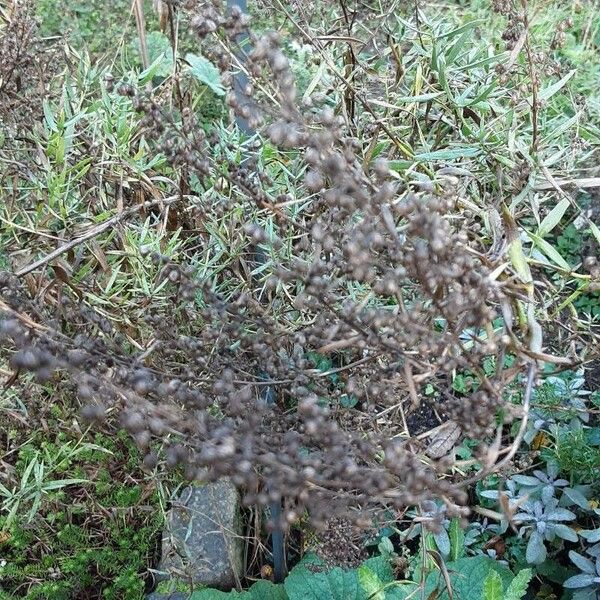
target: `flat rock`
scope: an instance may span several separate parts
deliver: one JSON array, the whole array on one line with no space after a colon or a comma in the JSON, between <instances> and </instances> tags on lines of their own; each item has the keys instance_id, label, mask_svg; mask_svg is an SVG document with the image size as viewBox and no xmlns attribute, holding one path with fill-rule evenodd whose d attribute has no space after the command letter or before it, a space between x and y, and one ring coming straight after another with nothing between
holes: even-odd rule
<instances>
[{"instance_id":1,"label":"flat rock","mask_svg":"<svg viewBox=\"0 0 600 600\"><path fill-rule=\"evenodd\" d=\"M162 558L159 567L159 576L175 579L198 586L212 587L227 591L235 587L243 575L244 561L244 542L241 529L240 499L238 491L229 480L225 478L213 483L194 485L184 488L170 510L162 541ZM167 595L156 598L172 598ZM178 595L172 600L181 600Z\"/></svg>"}]
</instances>

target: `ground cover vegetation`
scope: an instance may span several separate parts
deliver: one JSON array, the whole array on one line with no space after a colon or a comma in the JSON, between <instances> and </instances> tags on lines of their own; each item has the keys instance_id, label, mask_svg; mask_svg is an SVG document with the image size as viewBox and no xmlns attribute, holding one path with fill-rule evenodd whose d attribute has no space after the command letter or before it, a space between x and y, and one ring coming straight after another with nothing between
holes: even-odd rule
<instances>
[{"instance_id":1,"label":"ground cover vegetation","mask_svg":"<svg viewBox=\"0 0 600 600\"><path fill-rule=\"evenodd\" d=\"M594 1L489 0L408 3L348 0L249 3L248 15L219 1L79 2L14 0L0 4L0 370L4 383L0 401L0 598L141 598L154 587L164 514L182 484L229 476L242 493L248 524L246 590L194 590L192 598L474 598L594 599L600 589L600 522L599 491L600 175L597 164L600 135L600 14ZM269 530L286 531L291 570L284 582L271 582ZM273 523L265 508L280 503L281 519Z\"/></svg>"}]
</instances>

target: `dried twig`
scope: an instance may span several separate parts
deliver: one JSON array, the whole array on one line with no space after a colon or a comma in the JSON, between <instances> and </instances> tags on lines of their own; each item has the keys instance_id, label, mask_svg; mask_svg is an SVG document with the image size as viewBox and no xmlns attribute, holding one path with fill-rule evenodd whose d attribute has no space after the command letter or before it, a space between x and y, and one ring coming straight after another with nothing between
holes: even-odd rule
<instances>
[{"instance_id":1,"label":"dried twig","mask_svg":"<svg viewBox=\"0 0 600 600\"><path fill-rule=\"evenodd\" d=\"M146 202L122 212L112 217L106 221L92 228L85 233L61 246L44 257L22 268L15 273L16 276L21 277L45 265L54 259L75 247L97 236L107 229L115 225L126 218L138 212L143 209L158 205L169 205L179 200L179 196L173 196L168 198Z\"/></svg>"}]
</instances>

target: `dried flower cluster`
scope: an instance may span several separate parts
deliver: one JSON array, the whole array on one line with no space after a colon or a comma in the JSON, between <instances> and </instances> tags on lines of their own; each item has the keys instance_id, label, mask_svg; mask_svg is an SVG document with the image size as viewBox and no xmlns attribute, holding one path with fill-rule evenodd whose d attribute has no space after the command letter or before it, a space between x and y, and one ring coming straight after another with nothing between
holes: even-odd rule
<instances>
[{"instance_id":1,"label":"dried flower cluster","mask_svg":"<svg viewBox=\"0 0 600 600\"><path fill-rule=\"evenodd\" d=\"M33 4L27 0L15 0L10 2L5 15L5 22L0 18L0 128L4 137L14 138L23 124L32 124L42 113L41 99L47 92L47 84L50 80L55 68L52 59L55 53L53 49L46 46L36 37L37 24L34 18Z\"/></svg>"},{"instance_id":2,"label":"dried flower cluster","mask_svg":"<svg viewBox=\"0 0 600 600\"><path fill-rule=\"evenodd\" d=\"M227 98L232 110L262 129L272 146L296 153L303 179L298 188L273 195L274 184L255 147L241 165L217 131L205 133L187 107L178 116L126 82L107 81L107 87L132 98L147 140L176 168L196 177L206 192L180 198L198 222L225 222L250 265L269 259L268 269L247 277L242 288L220 286L240 265L232 265L203 281L192 261L187 266L143 247L143 258L160 268L156 284L168 283L173 306L155 307L149 298L145 326L153 339L144 351L133 352L125 334L84 304L63 294L54 307L41 306L23 291L16 276L0 273L1 339L13 349L11 364L15 371L33 371L41 382L71 375L86 419L99 422L115 414L145 452L146 467L182 465L190 479L212 479L227 475L240 487L248 504L284 500L283 525L291 523L308 508L314 522L322 522L333 513L384 505L398 509L436 496L446 503L450 514L460 514L467 497L451 476L451 460L426 458L415 441L399 435L396 424L365 430L343 426L336 417L336 406L342 397L354 396L366 416L410 397L414 407L420 402L420 387L428 382L439 392L438 408L457 422L465 435L482 441L496 429L506 377L500 368L493 378L482 373L482 359L495 355L500 366L505 352L517 352L515 338L491 326L504 294L455 213L460 197L451 178L426 192L397 183L384 156L365 164L362 149L371 141L352 138L343 119L329 107L312 101L310 110L298 109L293 76L277 33L254 39L246 66L252 82L244 92L248 101L233 93ZM217 34L232 44L249 21L236 11L225 15L217 2L196 12L190 23L201 38ZM456 369L467 369L480 379L474 394L458 397L450 391L450 374ZM227 45L214 58L225 76L238 52ZM310 360L311 353L332 356L335 368L322 372ZM156 440L164 440L164 451L157 452ZM462 333L473 332L466 343Z\"/></svg>"}]
</instances>

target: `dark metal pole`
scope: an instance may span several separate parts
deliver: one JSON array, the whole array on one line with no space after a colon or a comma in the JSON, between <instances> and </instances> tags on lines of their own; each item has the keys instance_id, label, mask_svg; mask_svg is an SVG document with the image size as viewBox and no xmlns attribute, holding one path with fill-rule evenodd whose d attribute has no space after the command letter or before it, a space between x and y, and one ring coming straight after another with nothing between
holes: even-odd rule
<instances>
[{"instance_id":1,"label":"dark metal pole","mask_svg":"<svg viewBox=\"0 0 600 600\"><path fill-rule=\"evenodd\" d=\"M282 509L281 499L278 501L270 503L269 507L270 517L273 524L273 529L271 533L274 580L278 584L283 581L287 573L285 555L285 548L283 530L281 525ZM246 73L240 70L234 75L233 88L241 104L247 104L248 101L243 92L249 83ZM235 121L239 130L249 137L253 136L256 132L249 124L246 119L236 114ZM273 386L266 386L261 389L260 400L269 405L274 405L276 396ZM247 14L247 0L227 0L227 5L230 10L234 7L239 8L243 14ZM247 35L243 34L237 40L240 47L248 53L250 41ZM257 248L255 255L255 262L259 265L263 263L267 256ZM267 380L271 377L267 373L261 372L260 377ZM242 63L242 55L239 59Z\"/></svg>"}]
</instances>

